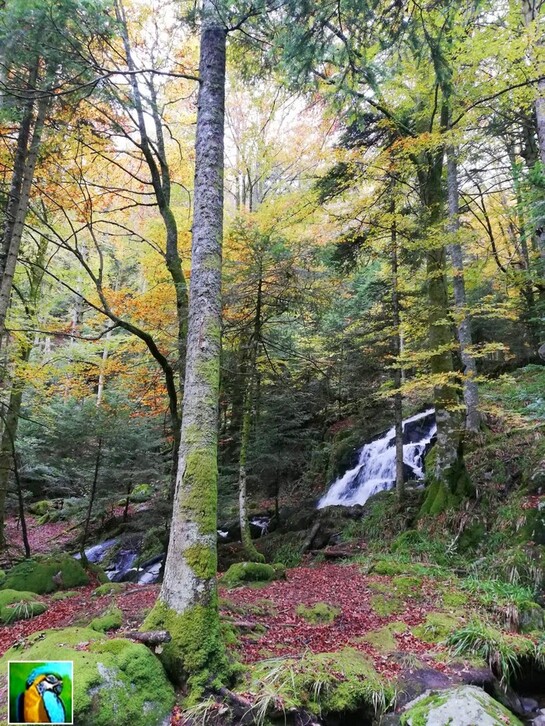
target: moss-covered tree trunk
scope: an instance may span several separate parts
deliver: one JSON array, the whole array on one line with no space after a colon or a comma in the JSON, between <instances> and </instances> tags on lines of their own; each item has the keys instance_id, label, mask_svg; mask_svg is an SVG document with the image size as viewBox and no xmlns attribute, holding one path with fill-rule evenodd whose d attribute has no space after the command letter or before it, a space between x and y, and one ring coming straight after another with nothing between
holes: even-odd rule
<instances>
[{"instance_id":1,"label":"moss-covered tree trunk","mask_svg":"<svg viewBox=\"0 0 545 726\"><path fill-rule=\"evenodd\" d=\"M463 452L464 424L464 408L460 400L453 354L457 344L450 312L446 267L446 247L440 231L444 220L445 197L442 177L444 148L426 154L426 166L419 169L420 190L432 234L426 255L430 367L434 382L434 405L436 414L437 436L434 471L427 473L431 481L422 509L422 514L435 514L458 502L473 492L465 466Z\"/></svg>"},{"instance_id":2,"label":"moss-covered tree trunk","mask_svg":"<svg viewBox=\"0 0 545 726\"><path fill-rule=\"evenodd\" d=\"M179 460L169 544L163 583L157 603L146 620L144 627L170 630L172 640L163 651L164 664L177 682L186 682L193 696L198 696L201 689L221 677L225 661L220 632L216 581L217 559L217 481L218 409L221 332L221 257L223 226L224 106L225 80L226 32L211 0L204 0L200 58L200 86L198 100L193 230L186 368Z\"/></svg>"}]
</instances>

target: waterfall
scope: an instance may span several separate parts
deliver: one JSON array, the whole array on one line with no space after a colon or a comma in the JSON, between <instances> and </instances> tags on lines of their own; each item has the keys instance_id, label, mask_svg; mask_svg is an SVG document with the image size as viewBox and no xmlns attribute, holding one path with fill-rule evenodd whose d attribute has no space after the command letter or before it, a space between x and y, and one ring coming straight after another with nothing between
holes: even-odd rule
<instances>
[{"instance_id":1,"label":"waterfall","mask_svg":"<svg viewBox=\"0 0 545 726\"><path fill-rule=\"evenodd\" d=\"M360 451L356 466L332 483L326 494L322 497L317 505L319 509L329 506L339 505L344 506L363 505L368 498L381 491L391 489L395 485L396 471L395 427L393 427L380 438L364 445ZM430 409L405 420L403 424L403 452L404 468L410 472L410 477L418 480L424 478L423 459L436 432L434 409Z\"/></svg>"}]
</instances>

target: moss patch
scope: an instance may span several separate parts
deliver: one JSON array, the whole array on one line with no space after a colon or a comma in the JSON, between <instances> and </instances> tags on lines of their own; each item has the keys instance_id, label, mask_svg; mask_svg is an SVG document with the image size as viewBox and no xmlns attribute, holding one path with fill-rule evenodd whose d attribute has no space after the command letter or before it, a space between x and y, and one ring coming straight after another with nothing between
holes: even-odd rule
<instances>
[{"instance_id":1,"label":"moss patch","mask_svg":"<svg viewBox=\"0 0 545 726\"><path fill-rule=\"evenodd\" d=\"M68 589L88 584L89 578L83 567L79 561L67 555L58 555L60 556L46 558L42 560L29 559L18 564L9 571L1 589L10 589L24 591L29 591L39 594L45 594L60 589Z\"/></svg>"},{"instance_id":2,"label":"moss patch","mask_svg":"<svg viewBox=\"0 0 545 726\"><path fill-rule=\"evenodd\" d=\"M444 641L454 630L460 626L460 619L448 614L439 612L432 612L427 615L425 621L420 625L412 628L412 633L421 640L428 643L438 643Z\"/></svg>"},{"instance_id":3,"label":"moss patch","mask_svg":"<svg viewBox=\"0 0 545 726\"><path fill-rule=\"evenodd\" d=\"M340 613L340 609L323 602L320 602L308 607L303 604L298 605L296 609L296 614L304 619L308 622L314 624L325 624L334 622Z\"/></svg>"},{"instance_id":4,"label":"moss patch","mask_svg":"<svg viewBox=\"0 0 545 726\"><path fill-rule=\"evenodd\" d=\"M159 661L146 646L119 639L109 641L91 629L70 628L62 630L51 630L36 634L27 640L25 647L11 649L0 660L0 673L4 679L8 660L74 660L74 722L81 726L110 726L116 723L129 723L133 726L148 726L164 721L174 705L174 693ZM5 716L1 711L0 717Z\"/></svg>"},{"instance_id":5,"label":"moss patch","mask_svg":"<svg viewBox=\"0 0 545 726\"><path fill-rule=\"evenodd\" d=\"M0 592L0 622L9 624L18 620L27 619L34 617L41 614L47 610L47 604L37 601L35 593L29 592L22 592L14 590L4 590Z\"/></svg>"},{"instance_id":6,"label":"moss patch","mask_svg":"<svg viewBox=\"0 0 545 726\"><path fill-rule=\"evenodd\" d=\"M243 585L249 582L269 582L276 578L276 572L273 566L268 564L251 562L235 563L229 568L221 580L221 584L226 587L234 587Z\"/></svg>"},{"instance_id":7,"label":"moss patch","mask_svg":"<svg viewBox=\"0 0 545 726\"><path fill-rule=\"evenodd\" d=\"M121 627L123 619L122 611L118 608L111 608L102 615L92 620L89 626L92 630L99 632L105 632L117 629Z\"/></svg>"},{"instance_id":8,"label":"moss patch","mask_svg":"<svg viewBox=\"0 0 545 726\"><path fill-rule=\"evenodd\" d=\"M407 628L406 624L402 622L393 622L388 625L378 629L371 631L361 638L361 640L370 644L377 650L382 653L389 653L398 649L398 644L395 638L395 634L406 632Z\"/></svg>"},{"instance_id":9,"label":"moss patch","mask_svg":"<svg viewBox=\"0 0 545 726\"><path fill-rule=\"evenodd\" d=\"M271 711L280 702L286 712L293 708L304 708L315 714L343 713L363 710L370 715L384 710L390 703L394 695L393 687L374 670L371 660L364 654L349 647L334 653L308 654L299 659L287 658L258 662L252 667L249 682L244 684L244 689L256 695L260 703L270 705Z\"/></svg>"},{"instance_id":10,"label":"moss patch","mask_svg":"<svg viewBox=\"0 0 545 726\"><path fill-rule=\"evenodd\" d=\"M388 597L384 595L373 595L370 600L371 606L374 612L378 615L386 617L403 611L404 605L402 601L394 597Z\"/></svg>"},{"instance_id":11,"label":"moss patch","mask_svg":"<svg viewBox=\"0 0 545 726\"><path fill-rule=\"evenodd\" d=\"M109 595L118 594L126 589L126 585L123 583L119 583L109 582L101 585L96 588L92 593L92 597L99 597Z\"/></svg>"},{"instance_id":12,"label":"moss patch","mask_svg":"<svg viewBox=\"0 0 545 726\"><path fill-rule=\"evenodd\" d=\"M70 590L68 591L59 591L51 595L51 601L53 602L65 600L77 596L79 593L76 591Z\"/></svg>"}]
</instances>

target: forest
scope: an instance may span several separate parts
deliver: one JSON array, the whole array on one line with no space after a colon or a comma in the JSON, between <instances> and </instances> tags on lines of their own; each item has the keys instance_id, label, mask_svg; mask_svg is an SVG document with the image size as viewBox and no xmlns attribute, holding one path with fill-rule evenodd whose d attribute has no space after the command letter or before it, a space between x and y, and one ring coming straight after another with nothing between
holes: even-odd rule
<instances>
[{"instance_id":1,"label":"forest","mask_svg":"<svg viewBox=\"0 0 545 726\"><path fill-rule=\"evenodd\" d=\"M357 726L545 726L545 1L536 0L0 0L0 724L63 723L81 726Z\"/></svg>"}]
</instances>

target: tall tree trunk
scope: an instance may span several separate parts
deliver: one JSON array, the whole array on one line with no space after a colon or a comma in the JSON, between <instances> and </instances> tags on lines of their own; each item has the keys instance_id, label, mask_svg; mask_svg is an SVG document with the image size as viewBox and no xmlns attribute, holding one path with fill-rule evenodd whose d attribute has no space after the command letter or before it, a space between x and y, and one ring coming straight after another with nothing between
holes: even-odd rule
<instances>
[{"instance_id":1,"label":"tall tree trunk","mask_svg":"<svg viewBox=\"0 0 545 726\"><path fill-rule=\"evenodd\" d=\"M144 624L147 629L169 629L173 639L163 650L164 664L177 682L187 681L195 694L212 680L225 675L226 663L219 625L216 576L217 566L217 496L218 410L221 334L221 259L223 228L223 192L226 31L216 11L213 0L204 0L200 58L200 86L198 99L192 252L187 353L179 463L168 552L163 583L157 603Z\"/></svg>"},{"instance_id":2,"label":"tall tree trunk","mask_svg":"<svg viewBox=\"0 0 545 726\"><path fill-rule=\"evenodd\" d=\"M470 351L472 343L471 328L471 320L467 310L462 247L456 236L460 229L459 208L459 195L456 150L450 145L447 149L447 179L449 219L448 228L453 237L453 241L448 245L454 272L453 277L454 297L459 319L457 326L457 333L460 346L464 377L464 398L466 406L466 430L476 433L480 428L479 399L478 387L476 382L477 370L476 362Z\"/></svg>"},{"instance_id":3,"label":"tall tree trunk","mask_svg":"<svg viewBox=\"0 0 545 726\"><path fill-rule=\"evenodd\" d=\"M14 447L17 436L17 431L24 389L24 378L14 383L10 393L8 408L3 421L4 425L0 448L0 552L5 546L5 536L4 532L5 522L5 506L11 468L15 453ZM19 361L24 365L30 359L31 345L23 344L20 349Z\"/></svg>"},{"instance_id":4,"label":"tall tree trunk","mask_svg":"<svg viewBox=\"0 0 545 726\"><path fill-rule=\"evenodd\" d=\"M30 196L41 140L42 133L49 102L49 97L45 96L38 101L38 108L32 137L25 166L17 208L14 212L14 219L9 240L5 242L6 256L0 287L0 338L4 334L6 316L9 307L14 275L18 257Z\"/></svg>"},{"instance_id":5,"label":"tall tree trunk","mask_svg":"<svg viewBox=\"0 0 545 726\"><path fill-rule=\"evenodd\" d=\"M402 382L402 371L399 359L401 351L399 284L398 275L398 252L397 227L395 217L392 221L391 234L391 259L392 281L392 306L393 328L393 350L396 360L394 364L393 374L395 391L394 400L395 437L396 457L396 490L398 498L401 502L404 495L404 472L403 449L403 399L400 389ZM392 200L390 211L395 216L395 201Z\"/></svg>"},{"instance_id":6,"label":"tall tree trunk","mask_svg":"<svg viewBox=\"0 0 545 726\"><path fill-rule=\"evenodd\" d=\"M435 470L421 512L435 514L474 492L465 467L463 453L463 438L464 428L455 376L455 370L452 351L457 342L453 339L446 272L446 247L442 244L436 244L426 252L426 263L429 315L430 370L435 379L434 388L434 405L436 414L437 438L435 457ZM435 152L433 160L428 154L427 171L420 173L423 201L427 209L430 228L438 230L444 219L444 197L442 183L442 174L444 150Z\"/></svg>"}]
</instances>

